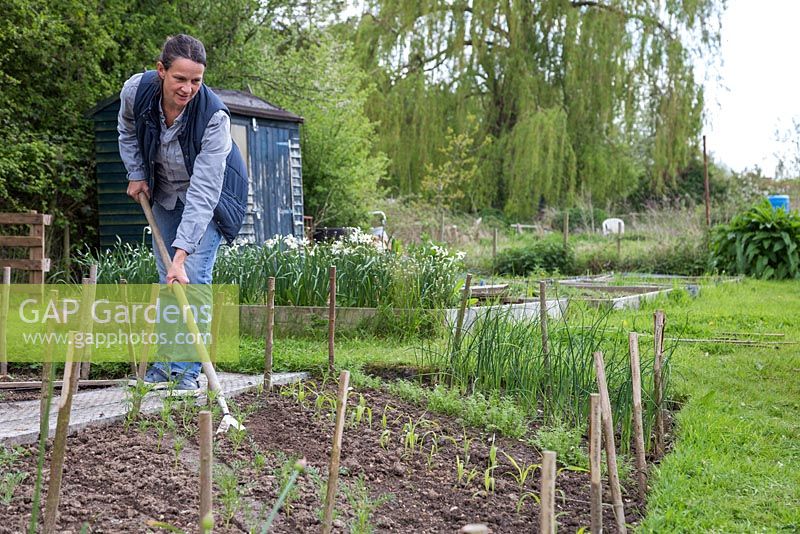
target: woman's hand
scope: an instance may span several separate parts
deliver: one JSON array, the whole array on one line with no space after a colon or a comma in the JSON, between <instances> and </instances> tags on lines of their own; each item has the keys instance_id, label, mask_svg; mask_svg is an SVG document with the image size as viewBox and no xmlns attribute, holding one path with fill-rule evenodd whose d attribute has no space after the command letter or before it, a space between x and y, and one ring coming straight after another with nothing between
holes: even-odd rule
<instances>
[{"instance_id":1,"label":"woman's hand","mask_svg":"<svg viewBox=\"0 0 800 534\"><path fill-rule=\"evenodd\" d=\"M182 284L190 284L184 265L185 260L188 255L183 249L177 249L173 259L171 267L168 270L166 277L167 284L171 284L175 282Z\"/></svg>"},{"instance_id":2,"label":"woman's hand","mask_svg":"<svg viewBox=\"0 0 800 534\"><path fill-rule=\"evenodd\" d=\"M150 195L149 188L147 180L139 180L137 181L129 181L127 189L127 195L133 199L134 201L139 202L139 193L143 192L147 197L149 201Z\"/></svg>"}]
</instances>

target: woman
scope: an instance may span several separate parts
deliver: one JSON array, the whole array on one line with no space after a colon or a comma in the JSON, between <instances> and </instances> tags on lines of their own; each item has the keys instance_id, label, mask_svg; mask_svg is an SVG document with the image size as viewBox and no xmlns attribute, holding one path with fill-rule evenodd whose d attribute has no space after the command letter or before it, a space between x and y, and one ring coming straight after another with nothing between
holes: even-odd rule
<instances>
[{"instance_id":1,"label":"woman","mask_svg":"<svg viewBox=\"0 0 800 534\"><path fill-rule=\"evenodd\" d=\"M153 247L161 284L211 284L213 267L222 237L232 243L241 228L246 208L247 188L246 166L230 134L230 113L220 99L203 84L206 62L205 47L194 37L182 34L167 39L158 60L156 69L132 76L124 85L120 95L121 102L118 120L120 154L128 174L127 194L136 201L142 192L150 199L154 216L171 256L172 264L168 270L154 243ZM160 388L175 380L177 391L196 391L201 367L193 345L159 345L158 355L165 360L154 363L145 374L145 382ZM205 297L210 303L210 289Z\"/></svg>"}]
</instances>

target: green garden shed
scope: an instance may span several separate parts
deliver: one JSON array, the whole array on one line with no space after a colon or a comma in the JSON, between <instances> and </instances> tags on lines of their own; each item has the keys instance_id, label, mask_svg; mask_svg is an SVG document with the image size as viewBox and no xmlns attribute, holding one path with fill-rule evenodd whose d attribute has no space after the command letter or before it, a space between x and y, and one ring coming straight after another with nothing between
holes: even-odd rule
<instances>
[{"instance_id":1,"label":"green garden shed","mask_svg":"<svg viewBox=\"0 0 800 534\"><path fill-rule=\"evenodd\" d=\"M246 243L261 243L277 234L294 236L301 239L304 235L302 173L299 129L303 119L247 92L223 89L213 89L231 111L231 133L248 166L250 185L247 214L238 241ZM123 242L143 242L146 221L140 207L126 196L127 175L118 150L117 118L120 102L119 93L100 102L85 115L94 122L96 165L97 203L100 245L104 247L114 245L119 239Z\"/></svg>"}]
</instances>

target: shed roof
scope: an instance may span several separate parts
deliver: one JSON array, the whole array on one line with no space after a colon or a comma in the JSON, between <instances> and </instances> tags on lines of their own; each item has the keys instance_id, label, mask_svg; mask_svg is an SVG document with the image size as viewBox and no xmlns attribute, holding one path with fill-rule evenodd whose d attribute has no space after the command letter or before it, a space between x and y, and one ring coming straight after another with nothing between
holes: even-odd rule
<instances>
[{"instance_id":1,"label":"shed roof","mask_svg":"<svg viewBox=\"0 0 800 534\"><path fill-rule=\"evenodd\" d=\"M251 93L227 89L211 88L214 93L218 95L232 113L253 117L299 123L305 122L302 117L280 108L263 99L256 96ZM102 100L84 114L89 118L115 103L119 100L119 92Z\"/></svg>"}]
</instances>

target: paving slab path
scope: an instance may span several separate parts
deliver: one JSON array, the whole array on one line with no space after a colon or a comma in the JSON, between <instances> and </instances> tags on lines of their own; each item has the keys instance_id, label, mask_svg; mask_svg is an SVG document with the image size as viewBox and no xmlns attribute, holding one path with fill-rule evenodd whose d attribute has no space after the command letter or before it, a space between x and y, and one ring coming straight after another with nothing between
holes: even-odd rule
<instances>
[{"instance_id":1,"label":"paving slab path","mask_svg":"<svg viewBox=\"0 0 800 534\"><path fill-rule=\"evenodd\" d=\"M89 426L109 424L123 420L128 409L127 385L80 391L80 384L79 391L74 395L69 428L69 435L74 434ZM17 445L35 443L38 439L40 424L40 400L0 403L0 445ZM248 375L232 373L217 372L226 399L257 387L263 383L263 375ZM154 413L161 409L166 391L152 391L143 398L141 409L142 413ZM306 378L306 373L274 373L272 379L272 385L282 385L298 381ZM57 416L59 395L54 394L50 412L49 435L54 436ZM207 386L205 375L201 375L200 380L201 391L205 391ZM207 397L203 394L196 398L196 402L205 403Z\"/></svg>"}]
</instances>

